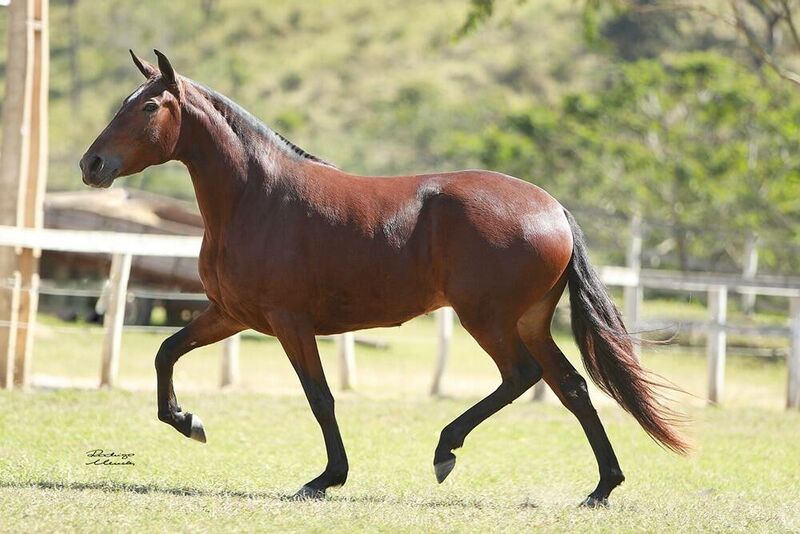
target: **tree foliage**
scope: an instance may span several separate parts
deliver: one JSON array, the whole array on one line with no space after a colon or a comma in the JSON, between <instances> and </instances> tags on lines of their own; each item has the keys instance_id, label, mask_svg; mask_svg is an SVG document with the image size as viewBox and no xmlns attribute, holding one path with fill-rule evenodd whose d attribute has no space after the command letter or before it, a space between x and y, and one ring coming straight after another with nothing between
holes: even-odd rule
<instances>
[{"instance_id":1,"label":"tree foliage","mask_svg":"<svg viewBox=\"0 0 800 534\"><path fill-rule=\"evenodd\" d=\"M745 232L766 229L770 240L796 246L800 219L800 95L771 75L766 83L731 59L712 53L683 53L657 61L644 59L612 68L599 89L566 94L558 108L532 106L509 112L500 123L475 134L455 139L450 149L465 158L476 157L479 165L496 168L517 176L532 176L569 205L628 216L638 211L651 223L650 243L664 252L659 259L677 268L706 267L735 268ZM797 268L794 248L781 259Z\"/></svg>"}]
</instances>

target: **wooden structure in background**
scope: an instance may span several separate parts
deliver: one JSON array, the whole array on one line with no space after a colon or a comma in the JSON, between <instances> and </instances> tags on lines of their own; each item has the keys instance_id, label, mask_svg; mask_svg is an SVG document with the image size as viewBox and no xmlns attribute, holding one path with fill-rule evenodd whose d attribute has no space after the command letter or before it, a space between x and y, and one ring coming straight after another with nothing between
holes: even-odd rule
<instances>
[{"instance_id":1,"label":"wooden structure in background","mask_svg":"<svg viewBox=\"0 0 800 534\"><path fill-rule=\"evenodd\" d=\"M438 345L437 358L433 381L430 391L431 396L442 396L442 387L441 385L448 359L453 331L454 313L453 309L449 307L443 307L436 311L436 315L438 331Z\"/></svg>"},{"instance_id":2,"label":"wooden structure in background","mask_svg":"<svg viewBox=\"0 0 800 534\"><path fill-rule=\"evenodd\" d=\"M726 360L726 334L725 325L727 314L727 286L709 287L708 294L708 305L710 316L710 321L707 342L708 384L708 401L712 404L717 404L721 402L723 397L724 375Z\"/></svg>"},{"instance_id":3,"label":"wooden structure in background","mask_svg":"<svg viewBox=\"0 0 800 534\"><path fill-rule=\"evenodd\" d=\"M0 158L0 188L3 192L3 200L0 204L0 223L6 224L12 221L19 227L41 228L43 220L42 206L47 174L47 163L49 63L48 0L12 0L9 11L8 61L6 73L6 93L3 109L3 143ZM15 386L25 388L29 384L33 333L38 301L38 264L40 249L0 250L0 280L5 282L0 299L0 319L5 325L0 330L0 387L9 388Z\"/></svg>"},{"instance_id":4,"label":"wooden structure in background","mask_svg":"<svg viewBox=\"0 0 800 534\"><path fill-rule=\"evenodd\" d=\"M239 381L240 374L239 369L239 358L241 338L241 334L238 333L224 340L222 360L220 387L225 388L235 386Z\"/></svg>"},{"instance_id":5,"label":"wooden structure in background","mask_svg":"<svg viewBox=\"0 0 800 534\"><path fill-rule=\"evenodd\" d=\"M104 333L102 363L100 385L104 387L113 387L117 384L124 312L126 304L131 265L133 256L177 257L198 258L201 241L201 237L134 234L75 230L29 229L17 227L0 227L0 243L10 247L91 253L111 254L112 258L109 299L104 319Z\"/></svg>"},{"instance_id":6,"label":"wooden structure in background","mask_svg":"<svg viewBox=\"0 0 800 534\"><path fill-rule=\"evenodd\" d=\"M341 389L346 391L354 389L357 383L355 351L355 338L352 332L340 334L335 336L339 356L340 368L340 385Z\"/></svg>"},{"instance_id":7,"label":"wooden structure in background","mask_svg":"<svg viewBox=\"0 0 800 534\"><path fill-rule=\"evenodd\" d=\"M131 267L132 255L124 253L117 253L112 255L111 270L109 279L110 285L110 296L104 316L104 327L106 334L103 341L102 358L101 387L113 387L117 385L119 362L125 306L127 298L127 290Z\"/></svg>"}]
</instances>

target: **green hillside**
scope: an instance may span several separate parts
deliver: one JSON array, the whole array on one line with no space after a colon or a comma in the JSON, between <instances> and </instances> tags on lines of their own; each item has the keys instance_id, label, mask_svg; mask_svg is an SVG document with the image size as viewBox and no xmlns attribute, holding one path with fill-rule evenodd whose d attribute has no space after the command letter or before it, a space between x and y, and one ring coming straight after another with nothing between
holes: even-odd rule
<instances>
[{"instance_id":1,"label":"green hillside","mask_svg":"<svg viewBox=\"0 0 800 534\"><path fill-rule=\"evenodd\" d=\"M445 163L432 145L425 154L417 154L413 117L406 118L410 130L389 129L380 139L372 134L388 122L395 123L394 104L433 95L454 112L445 118L455 128L479 128L492 120L492 115L521 99L555 99L563 84L580 77L568 63L580 52L579 21L570 3L542 0L527 3L511 21L499 20L457 43L452 40L469 7L463 0L374 2L363 0L304 2L254 2L250 0L227 0L216 2L80 1L71 10L65 1L53 1L51 8L51 190L82 188L77 167L78 158L124 99L141 81L127 54L128 47L151 59L153 47L166 52L181 73L226 94L304 148L355 172L375 174L439 169ZM151 170L127 180L130 185L187 197L192 193L186 174L173 167ZM1 40L5 42L5 10L0 11ZM77 84L70 58L77 58Z\"/></svg>"}]
</instances>

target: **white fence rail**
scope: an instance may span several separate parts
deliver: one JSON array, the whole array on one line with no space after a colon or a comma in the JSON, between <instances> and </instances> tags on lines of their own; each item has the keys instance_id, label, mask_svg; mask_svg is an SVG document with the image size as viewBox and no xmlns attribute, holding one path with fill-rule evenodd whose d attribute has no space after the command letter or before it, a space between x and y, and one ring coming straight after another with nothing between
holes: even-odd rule
<instances>
[{"instance_id":1,"label":"white fence rail","mask_svg":"<svg viewBox=\"0 0 800 534\"><path fill-rule=\"evenodd\" d=\"M644 287L677 291L708 292L710 320L705 325L708 332L707 348L709 367L708 400L715 404L722 400L726 350L726 332L732 328L726 321L727 294L731 291L743 294L780 296L791 299L789 327L777 330L788 331L790 342L788 364L787 407L800 409L800 280L794 278L762 276L742 276L713 273L690 273L644 270L628 267L603 267L597 270L606 285L626 288L624 316L630 327L640 324L641 302ZM117 383L122 329L128 281L133 256L198 257L202 240L198 237L135 234L109 232L23 228L0 226L0 245L26 249L38 249L112 255L110 300L105 317L101 385L111 387ZM455 317L450 308L437 311L438 333L438 348L431 394L441 395ZM340 365L340 384L343 389L353 389L356 384L355 338L349 333L337 336ZM238 337L224 342L221 363L221 387L234 385L239 375L239 341ZM748 327L749 330L775 332L777 328L773 327ZM535 390L535 398L541 398L544 390L540 387ZM1 360L9 355L0 355L0 364L9 364ZM186 297L195 299L201 296L192 294Z\"/></svg>"}]
</instances>

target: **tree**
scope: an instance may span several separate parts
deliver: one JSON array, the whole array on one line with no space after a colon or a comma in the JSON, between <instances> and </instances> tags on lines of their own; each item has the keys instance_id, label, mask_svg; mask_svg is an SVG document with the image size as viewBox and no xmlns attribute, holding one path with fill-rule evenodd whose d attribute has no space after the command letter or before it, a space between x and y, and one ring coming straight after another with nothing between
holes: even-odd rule
<instances>
[{"instance_id":1,"label":"tree","mask_svg":"<svg viewBox=\"0 0 800 534\"><path fill-rule=\"evenodd\" d=\"M602 9L628 13L649 14L684 12L698 14L708 20L720 22L734 30L741 41L746 43L751 53L752 64L758 69L763 63L767 65L782 78L800 86L800 75L788 65L787 56L800 54L800 38L795 21L797 5L796 0L729 0L720 4L710 5L702 0L684 1L662 1L644 2L637 0L587 0L584 8L586 12L595 13ZM786 42L786 46L780 47L782 41ZM585 17L587 21L594 17Z\"/></svg>"},{"instance_id":2,"label":"tree","mask_svg":"<svg viewBox=\"0 0 800 534\"><path fill-rule=\"evenodd\" d=\"M798 4L797 0L729 0L719 3L710 3L704 0L584 0L582 17L585 25L585 33L591 41L598 35L598 24L604 14L612 13L620 24L628 25L627 36L641 31L645 24L651 27L646 40L652 42L654 31L657 39L665 33L676 29L669 20L676 13L699 14L707 20L721 22L735 31L740 40L749 47L753 63L757 69L762 64L766 64L782 78L796 85L800 85L800 74L789 65L785 55L800 55L800 32L796 24ZM495 10L497 0L470 0L470 9L457 35L464 36L491 18ZM662 17L653 24L645 19L640 19L637 24L631 25L631 17L646 14ZM639 52L626 47L622 54ZM527 0L518 0L519 4ZM665 13L671 17L664 18ZM786 45L780 46L784 40Z\"/></svg>"},{"instance_id":3,"label":"tree","mask_svg":"<svg viewBox=\"0 0 800 534\"><path fill-rule=\"evenodd\" d=\"M734 268L746 229L759 228L774 243L796 243L800 227L800 143L800 94L768 75L765 82L734 61L715 53L682 53L658 60L644 60L616 65L598 89L567 94L558 110L538 105L509 112L499 123L471 136L455 138L450 148L465 159L472 153L482 165L533 179L572 207L628 217L638 210L650 224L651 245L674 259L673 268ZM787 269L797 267L797 261L787 247L778 247L772 266Z\"/></svg>"}]
</instances>

